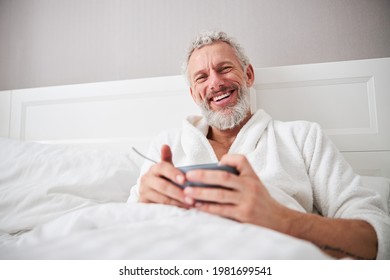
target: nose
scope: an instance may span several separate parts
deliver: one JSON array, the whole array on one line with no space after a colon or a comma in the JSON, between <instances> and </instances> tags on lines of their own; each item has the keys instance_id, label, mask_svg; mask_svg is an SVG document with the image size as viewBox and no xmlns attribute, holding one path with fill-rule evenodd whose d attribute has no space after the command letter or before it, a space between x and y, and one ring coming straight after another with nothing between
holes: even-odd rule
<instances>
[{"instance_id":1,"label":"nose","mask_svg":"<svg viewBox=\"0 0 390 280\"><path fill-rule=\"evenodd\" d=\"M209 75L209 88L213 91L217 91L222 87L224 86L224 82L223 78L219 75L220 74L212 70Z\"/></svg>"}]
</instances>

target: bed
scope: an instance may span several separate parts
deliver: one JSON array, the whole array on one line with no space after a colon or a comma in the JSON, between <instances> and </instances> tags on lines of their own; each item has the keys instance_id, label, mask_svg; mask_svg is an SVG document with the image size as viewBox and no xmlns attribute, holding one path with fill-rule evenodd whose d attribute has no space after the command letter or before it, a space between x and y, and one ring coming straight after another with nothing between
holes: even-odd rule
<instances>
[{"instance_id":1,"label":"bed","mask_svg":"<svg viewBox=\"0 0 390 280\"><path fill-rule=\"evenodd\" d=\"M171 206L131 203L126 203L132 186L136 183L143 160L131 150L132 146L146 153L151 139L163 130L178 127L185 116L199 113L190 96L184 79L180 76L164 77L14 90L0 92L0 242L0 259L180 259L184 260L205 259L331 259L314 245L264 228L240 223L193 210L185 210ZM251 93L251 103L253 110L261 107L276 119L285 120L303 119L319 123L355 170L362 178L364 185L377 191L387 212L390 204L390 82L390 58L276 67L255 69L256 81Z\"/></svg>"}]
</instances>

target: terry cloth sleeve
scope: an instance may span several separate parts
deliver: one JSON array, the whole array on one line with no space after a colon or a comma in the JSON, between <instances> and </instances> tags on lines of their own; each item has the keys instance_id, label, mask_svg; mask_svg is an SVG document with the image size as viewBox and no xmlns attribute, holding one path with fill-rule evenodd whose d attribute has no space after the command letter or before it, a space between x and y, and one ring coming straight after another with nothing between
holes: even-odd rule
<instances>
[{"instance_id":1,"label":"terry cloth sleeve","mask_svg":"<svg viewBox=\"0 0 390 280\"><path fill-rule=\"evenodd\" d=\"M323 216L327 217L363 220L372 225L376 232L378 240L378 250L377 259L390 259L390 218L387 214L384 208L379 195L374 191L364 187L359 176L355 174L352 168L346 161L338 150L327 136L323 132L319 125L312 123L307 129L302 151L311 183L313 187L314 205Z\"/></svg>"}]
</instances>

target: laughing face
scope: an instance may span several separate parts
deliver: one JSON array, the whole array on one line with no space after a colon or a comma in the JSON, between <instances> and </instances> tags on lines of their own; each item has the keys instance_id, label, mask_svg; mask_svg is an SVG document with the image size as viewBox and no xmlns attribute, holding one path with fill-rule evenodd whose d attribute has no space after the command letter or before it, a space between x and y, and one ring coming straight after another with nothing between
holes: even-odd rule
<instances>
[{"instance_id":1,"label":"laughing face","mask_svg":"<svg viewBox=\"0 0 390 280\"><path fill-rule=\"evenodd\" d=\"M188 64L188 75L191 86L190 91L194 100L200 107L209 124L221 130L226 130L237 126L250 114L249 91L248 87L252 86L254 79L253 67L249 64L244 71L240 62L237 57L233 48L228 44L224 42L217 42L210 45L203 46L199 49L195 49L190 58Z\"/></svg>"}]
</instances>

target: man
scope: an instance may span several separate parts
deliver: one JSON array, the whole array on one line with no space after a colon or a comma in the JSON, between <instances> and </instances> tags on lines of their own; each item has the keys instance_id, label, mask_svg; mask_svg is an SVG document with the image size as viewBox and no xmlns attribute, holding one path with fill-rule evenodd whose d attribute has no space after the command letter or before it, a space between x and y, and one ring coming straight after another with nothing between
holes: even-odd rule
<instances>
[{"instance_id":1,"label":"man","mask_svg":"<svg viewBox=\"0 0 390 280\"><path fill-rule=\"evenodd\" d=\"M385 215L378 197L360 185L360 180L316 124L305 122L277 122L262 110L251 114L248 89L254 84L254 70L240 46L223 32L210 32L198 36L190 49L185 69L190 86L190 92L193 99L202 109L203 117L192 116L185 120L180 131L162 134L151 147L150 157L160 156L161 162L145 168L137 186L133 188L130 200L148 203L159 203L197 209L224 217L269 228L313 243L334 257L347 257L368 259L389 258L389 218ZM239 176L223 171L195 170L184 174L174 166L205 163L218 161L223 165L234 166L239 172ZM183 190L172 183L183 184L186 180L216 185L222 185L227 188L188 187Z\"/></svg>"}]
</instances>

